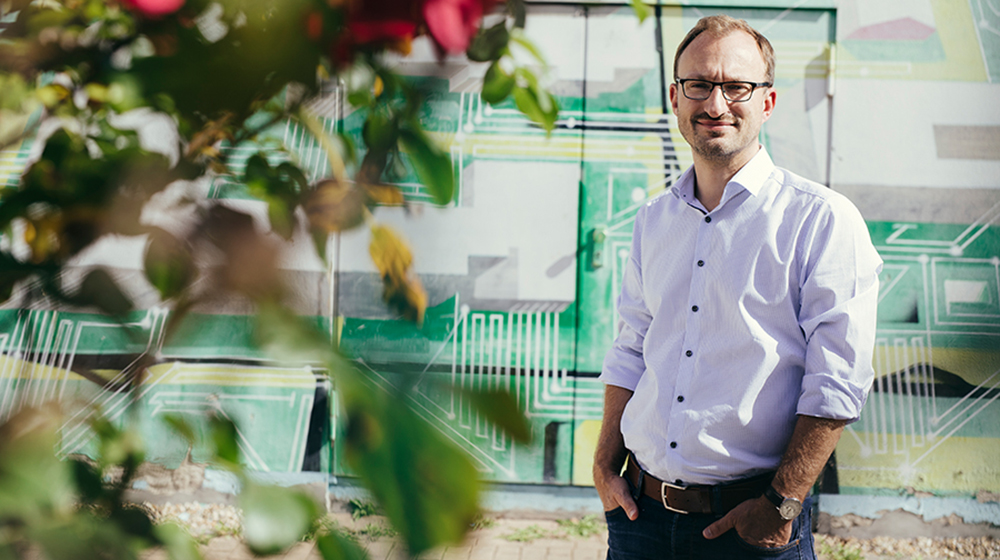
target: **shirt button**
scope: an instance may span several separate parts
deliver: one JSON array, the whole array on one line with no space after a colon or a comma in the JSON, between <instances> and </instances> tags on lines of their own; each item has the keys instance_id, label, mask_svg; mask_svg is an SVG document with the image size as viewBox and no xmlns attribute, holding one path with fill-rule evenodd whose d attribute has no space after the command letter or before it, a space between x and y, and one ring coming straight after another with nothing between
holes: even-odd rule
<instances>
[{"instance_id":1,"label":"shirt button","mask_svg":"<svg viewBox=\"0 0 1000 560\"><path fill-rule=\"evenodd\" d=\"M676 442L672 442L671 441L670 446L672 449L677 447L677 443Z\"/></svg>"},{"instance_id":2,"label":"shirt button","mask_svg":"<svg viewBox=\"0 0 1000 560\"><path fill-rule=\"evenodd\" d=\"M703 267L705 263L704 262L703 260L699 260L698 262L697 260L697 266L702 267Z\"/></svg>"},{"instance_id":3,"label":"shirt button","mask_svg":"<svg viewBox=\"0 0 1000 560\"><path fill-rule=\"evenodd\" d=\"M691 357L693 354L694 353L690 350L687 350L685 353L685 354L687 357Z\"/></svg>"},{"instance_id":4,"label":"shirt button","mask_svg":"<svg viewBox=\"0 0 1000 560\"><path fill-rule=\"evenodd\" d=\"M684 400L685 400L683 396L678 396L677 399L678 402L684 402Z\"/></svg>"},{"instance_id":5,"label":"shirt button","mask_svg":"<svg viewBox=\"0 0 1000 560\"><path fill-rule=\"evenodd\" d=\"M711 223L712 219L711 216L706 216L705 218L705 222L707 223Z\"/></svg>"},{"instance_id":6,"label":"shirt button","mask_svg":"<svg viewBox=\"0 0 1000 560\"><path fill-rule=\"evenodd\" d=\"M692 311L695 312L697 312L699 309L700 308L696 305L692 307Z\"/></svg>"}]
</instances>

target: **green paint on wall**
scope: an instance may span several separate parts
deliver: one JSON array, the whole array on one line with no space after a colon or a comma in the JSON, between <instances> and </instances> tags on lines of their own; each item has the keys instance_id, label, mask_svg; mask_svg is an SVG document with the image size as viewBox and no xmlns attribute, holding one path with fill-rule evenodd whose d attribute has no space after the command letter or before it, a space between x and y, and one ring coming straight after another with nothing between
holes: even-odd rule
<instances>
[{"instance_id":1,"label":"green paint on wall","mask_svg":"<svg viewBox=\"0 0 1000 560\"><path fill-rule=\"evenodd\" d=\"M926 39L921 41L913 40L853 40L847 39L840 41L839 45L860 61L899 61L922 62L936 62L945 60L946 55L938 33L933 33Z\"/></svg>"}]
</instances>

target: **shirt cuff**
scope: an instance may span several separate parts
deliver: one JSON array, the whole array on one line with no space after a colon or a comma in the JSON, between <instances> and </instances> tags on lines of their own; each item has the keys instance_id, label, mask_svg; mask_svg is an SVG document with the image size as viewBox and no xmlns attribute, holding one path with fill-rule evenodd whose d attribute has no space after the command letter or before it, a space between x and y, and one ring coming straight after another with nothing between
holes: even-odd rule
<instances>
[{"instance_id":1,"label":"shirt cuff","mask_svg":"<svg viewBox=\"0 0 1000 560\"><path fill-rule=\"evenodd\" d=\"M849 424L857 421L868 396L869 387L863 387L837 376L826 374L812 374L805 377L802 384L803 390L796 410L796 414L839 420L847 420Z\"/></svg>"}]
</instances>

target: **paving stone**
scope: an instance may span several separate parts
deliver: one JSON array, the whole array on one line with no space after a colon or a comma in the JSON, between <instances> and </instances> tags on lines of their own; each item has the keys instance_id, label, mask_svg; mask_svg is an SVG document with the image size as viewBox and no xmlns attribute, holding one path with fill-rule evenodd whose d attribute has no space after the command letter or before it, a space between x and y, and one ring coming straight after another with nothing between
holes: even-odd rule
<instances>
[{"instance_id":1,"label":"paving stone","mask_svg":"<svg viewBox=\"0 0 1000 560\"><path fill-rule=\"evenodd\" d=\"M508 543L507 544L497 545L494 557L494 560L521 560L521 555L522 545Z\"/></svg>"},{"instance_id":2,"label":"paving stone","mask_svg":"<svg viewBox=\"0 0 1000 560\"><path fill-rule=\"evenodd\" d=\"M286 552L282 558L282 560L311 560L314 558L321 558L321 556L313 543L302 542L294 545Z\"/></svg>"},{"instance_id":3,"label":"paving stone","mask_svg":"<svg viewBox=\"0 0 1000 560\"><path fill-rule=\"evenodd\" d=\"M464 546L452 547L448 547L443 550L442 560L469 560L473 547L470 545L462 545Z\"/></svg>"},{"instance_id":4,"label":"paving stone","mask_svg":"<svg viewBox=\"0 0 1000 560\"><path fill-rule=\"evenodd\" d=\"M607 550L606 547L600 548L591 547L582 547L574 548L572 552L572 560L600 560L606 557Z\"/></svg>"},{"instance_id":5,"label":"paving stone","mask_svg":"<svg viewBox=\"0 0 1000 560\"><path fill-rule=\"evenodd\" d=\"M469 560L495 560L497 551L497 545L484 545L482 546L478 546L471 551Z\"/></svg>"},{"instance_id":6,"label":"paving stone","mask_svg":"<svg viewBox=\"0 0 1000 560\"><path fill-rule=\"evenodd\" d=\"M233 551L240 548L245 548L242 542L238 537L232 536L223 536L211 539L206 545L202 545L202 554L207 557L210 555L214 558L216 554L222 559L228 554Z\"/></svg>"}]
</instances>

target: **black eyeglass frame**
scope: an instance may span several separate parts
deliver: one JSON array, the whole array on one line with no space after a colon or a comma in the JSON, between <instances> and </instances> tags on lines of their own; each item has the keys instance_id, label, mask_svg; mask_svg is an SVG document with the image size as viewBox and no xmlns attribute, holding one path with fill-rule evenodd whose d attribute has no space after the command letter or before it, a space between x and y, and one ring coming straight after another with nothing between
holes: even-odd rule
<instances>
[{"instance_id":1,"label":"black eyeglass frame","mask_svg":"<svg viewBox=\"0 0 1000 560\"><path fill-rule=\"evenodd\" d=\"M733 81L717 82L695 78L690 78L686 79L674 79L679 86L684 96L690 100L699 101L708 100L717 85L720 89L723 96L726 100L732 103L740 103L748 101L753 97L753 94L757 88L771 87L774 83L768 82ZM708 92L707 96L703 98L699 98L691 97L687 92L684 85L689 82L701 82L711 84L712 88ZM729 84L738 84L749 85L751 89L749 93L744 99L736 100L730 99L727 94L724 86Z\"/></svg>"}]
</instances>

